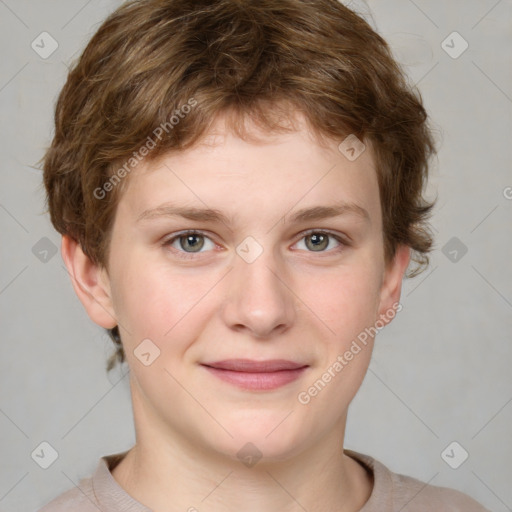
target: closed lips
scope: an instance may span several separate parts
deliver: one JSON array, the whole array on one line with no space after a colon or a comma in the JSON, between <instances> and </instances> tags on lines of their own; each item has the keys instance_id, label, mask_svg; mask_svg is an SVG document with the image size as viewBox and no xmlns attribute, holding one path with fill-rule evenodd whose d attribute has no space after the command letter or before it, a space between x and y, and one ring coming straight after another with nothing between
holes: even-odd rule
<instances>
[{"instance_id":1,"label":"closed lips","mask_svg":"<svg viewBox=\"0 0 512 512\"><path fill-rule=\"evenodd\" d=\"M249 373L269 373L290 370L294 370L308 366L304 364L282 359L258 361L243 359L232 359L206 363L201 363L205 366L221 370L225 370Z\"/></svg>"}]
</instances>

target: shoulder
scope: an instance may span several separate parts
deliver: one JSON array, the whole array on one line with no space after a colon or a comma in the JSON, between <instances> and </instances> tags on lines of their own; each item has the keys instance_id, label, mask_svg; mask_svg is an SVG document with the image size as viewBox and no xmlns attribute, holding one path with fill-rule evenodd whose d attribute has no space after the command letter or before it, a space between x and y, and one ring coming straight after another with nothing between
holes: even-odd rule
<instances>
[{"instance_id":1,"label":"shoulder","mask_svg":"<svg viewBox=\"0 0 512 512\"><path fill-rule=\"evenodd\" d=\"M106 455L100 458L92 475L81 479L77 485L56 497L36 512L97 512L101 511L146 512L152 512L131 497L116 481L113 477L111 471L126 455L127 451L119 453Z\"/></svg>"},{"instance_id":2,"label":"shoulder","mask_svg":"<svg viewBox=\"0 0 512 512\"><path fill-rule=\"evenodd\" d=\"M459 491L449 488L431 485L411 477L395 473L391 473L395 498L400 507L403 512L422 512L442 510L448 512L489 512L482 505L467 495Z\"/></svg>"},{"instance_id":3,"label":"shoulder","mask_svg":"<svg viewBox=\"0 0 512 512\"><path fill-rule=\"evenodd\" d=\"M361 512L393 512L397 511L406 512L437 512L441 510L445 512L490 512L480 504L462 492L449 488L431 485L409 476L394 473L381 463L370 456L351 451L345 450L346 454L358 461L373 475L374 485L371 495Z\"/></svg>"},{"instance_id":4,"label":"shoulder","mask_svg":"<svg viewBox=\"0 0 512 512\"><path fill-rule=\"evenodd\" d=\"M95 501L92 486L91 478L81 479L79 486L68 490L58 496L41 508L38 512L69 512L71 509L74 512L98 512L98 508Z\"/></svg>"}]
</instances>

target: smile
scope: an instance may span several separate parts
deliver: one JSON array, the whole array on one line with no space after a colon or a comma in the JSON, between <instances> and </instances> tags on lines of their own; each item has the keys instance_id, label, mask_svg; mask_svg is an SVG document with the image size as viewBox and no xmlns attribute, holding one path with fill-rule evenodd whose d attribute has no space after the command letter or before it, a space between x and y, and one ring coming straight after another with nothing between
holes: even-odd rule
<instances>
[{"instance_id":1,"label":"smile","mask_svg":"<svg viewBox=\"0 0 512 512\"><path fill-rule=\"evenodd\" d=\"M246 390L261 391L276 389L292 382L299 378L308 367L308 365L301 364L290 361L282 360L253 361L245 359L233 359L209 363L204 363L201 365L213 375L219 379Z\"/></svg>"}]
</instances>

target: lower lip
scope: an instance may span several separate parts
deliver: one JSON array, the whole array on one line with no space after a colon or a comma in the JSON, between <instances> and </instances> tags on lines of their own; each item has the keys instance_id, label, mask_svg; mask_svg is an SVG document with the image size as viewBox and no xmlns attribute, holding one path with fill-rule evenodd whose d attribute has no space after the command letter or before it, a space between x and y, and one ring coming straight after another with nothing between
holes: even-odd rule
<instances>
[{"instance_id":1,"label":"lower lip","mask_svg":"<svg viewBox=\"0 0 512 512\"><path fill-rule=\"evenodd\" d=\"M226 370L209 367L203 365L208 371L218 378L224 381L232 384L240 388L248 390L271 390L281 387L298 379L308 367L304 367L292 370L284 370L273 372L255 373Z\"/></svg>"}]
</instances>

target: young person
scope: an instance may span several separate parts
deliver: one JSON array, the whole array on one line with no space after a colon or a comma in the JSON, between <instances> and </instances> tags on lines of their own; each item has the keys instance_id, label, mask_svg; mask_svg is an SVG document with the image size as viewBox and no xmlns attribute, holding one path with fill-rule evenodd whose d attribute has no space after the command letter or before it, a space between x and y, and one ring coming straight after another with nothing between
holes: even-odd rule
<instances>
[{"instance_id":1,"label":"young person","mask_svg":"<svg viewBox=\"0 0 512 512\"><path fill-rule=\"evenodd\" d=\"M52 223L62 235L62 255L77 294L93 322L108 330L117 348L107 367L128 362L137 444L127 452L102 456L94 474L44 507L42 511L269 511L485 511L481 505L458 491L432 486L392 472L372 457L342 449L348 408L367 371L376 332L399 312L402 279L425 269L432 243L426 220L433 206L422 195L434 146L419 93L412 91L383 39L359 16L335 0L139 0L122 5L102 24L71 71L56 106L54 139L44 158L44 179Z\"/></svg>"}]
</instances>

